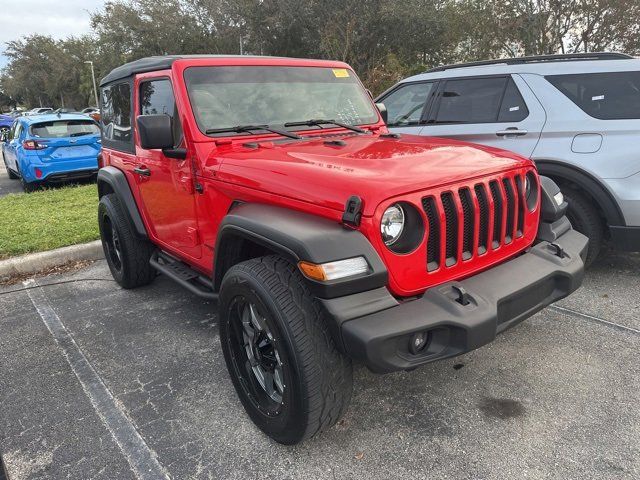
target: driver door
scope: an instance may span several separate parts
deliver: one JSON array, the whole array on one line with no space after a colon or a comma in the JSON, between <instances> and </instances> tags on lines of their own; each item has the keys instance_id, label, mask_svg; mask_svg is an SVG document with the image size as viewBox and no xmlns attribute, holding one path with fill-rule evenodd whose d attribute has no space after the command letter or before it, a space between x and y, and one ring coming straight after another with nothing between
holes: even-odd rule
<instances>
[{"instance_id":1,"label":"driver door","mask_svg":"<svg viewBox=\"0 0 640 480\"><path fill-rule=\"evenodd\" d=\"M190 155L185 159L166 158L162 150L156 149L147 150L140 147L138 142L136 148L136 165L133 170L142 202L142 208L155 237L167 247L168 251L189 256L196 259L201 257L201 243L199 238L195 204L195 189ZM136 82L137 96L137 115L154 114L165 114L172 117L174 138L177 147L184 142L181 129L174 95L170 79L166 77L156 78L144 77Z\"/></svg>"}]
</instances>

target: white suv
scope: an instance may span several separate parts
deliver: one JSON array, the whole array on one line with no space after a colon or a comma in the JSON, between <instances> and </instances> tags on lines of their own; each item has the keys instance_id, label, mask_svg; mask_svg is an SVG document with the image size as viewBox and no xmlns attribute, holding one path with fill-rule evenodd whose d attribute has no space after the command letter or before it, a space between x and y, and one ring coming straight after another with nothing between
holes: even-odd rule
<instances>
[{"instance_id":1,"label":"white suv","mask_svg":"<svg viewBox=\"0 0 640 480\"><path fill-rule=\"evenodd\" d=\"M558 183L570 205L568 215L575 228L591 238L587 263L591 263L597 256L604 238L609 238L617 249L640 252L640 59L617 53L593 53L589 54L552 55L478 62L439 67L404 80L382 94L376 101L385 103L388 125L394 132L452 138L511 150L535 161L541 174L550 177Z\"/></svg>"}]
</instances>

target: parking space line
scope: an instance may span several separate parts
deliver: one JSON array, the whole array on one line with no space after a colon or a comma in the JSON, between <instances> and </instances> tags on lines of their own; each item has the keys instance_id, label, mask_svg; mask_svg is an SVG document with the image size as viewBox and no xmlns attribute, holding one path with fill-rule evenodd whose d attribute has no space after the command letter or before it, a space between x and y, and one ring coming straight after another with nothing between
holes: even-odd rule
<instances>
[{"instance_id":1,"label":"parking space line","mask_svg":"<svg viewBox=\"0 0 640 480\"><path fill-rule=\"evenodd\" d=\"M96 412L124 455L137 478L143 480L169 479L170 475L157 459L157 454L146 443L101 378L87 359L61 320L52 308L42 290L37 288L28 290L26 292L42 320L62 352L85 392ZM37 286L37 282L33 280L26 280L22 285L29 286Z\"/></svg>"},{"instance_id":2,"label":"parking space line","mask_svg":"<svg viewBox=\"0 0 640 480\"><path fill-rule=\"evenodd\" d=\"M630 327L618 324L601 318L556 305L549 306L549 308L560 312L589 320L595 321L621 330L631 332L631 333L640 334L640 330Z\"/></svg>"}]
</instances>

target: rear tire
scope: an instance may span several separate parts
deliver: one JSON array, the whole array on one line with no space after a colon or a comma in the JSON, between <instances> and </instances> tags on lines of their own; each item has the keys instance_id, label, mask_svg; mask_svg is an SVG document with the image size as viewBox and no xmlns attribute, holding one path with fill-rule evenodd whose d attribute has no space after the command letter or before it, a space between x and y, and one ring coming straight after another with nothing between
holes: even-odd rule
<instances>
[{"instance_id":1,"label":"rear tire","mask_svg":"<svg viewBox=\"0 0 640 480\"><path fill-rule=\"evenodd\" d=\"M149 260L155 248L148 240L136 238L128 217L116 194L107 194L100 199L98 210L99 229L106 260L114 279L124 288L129 289L146 285L152 282L157 272L151 267Z\"/></svg>"},{"instance_id":2,"label":"rear tire","mask_svg":"<svg viewBox=\"0 0 640 480\"><path fill-rule=\"evenodd\" d=\"M275 441L284 444L294 444L334 425L347 409L350 402L353 382L351 360L337 350L320 307L308 290L301 275L293 265L280 256L267 256L246 261L231 267L225 275L221 286L219 307L221 344L227 366L236 391L246 411L255 424Z\"/></svg>"},{"instance_id":3,"label":"rear tire","mask_svg":"<svg viewBox=\"0 0 640 480\"><path fill-rule=\"evenodd\" d=\"M589 244L587 254L585 261L585 266L590 266L596 259L600 251L603 239L604 225L602 220L593 202L579 192L572 189L567 189L563 190L564 197L569 205L567 212L567 217L571 223L574 229L583 234L589 238Z\"/></svg>"},{"instance_id":4,"label":"rear tire","mask_svg":"<svg viewBox=\"0 0 640 480\"><path fill-rule=\"evenodd\" d=\"M30 193L35 191L39 189L40 185L38 182L26 182L23 177L20 177L22 187L24 192L26 193Z\"/></svg>"}]
</instances>

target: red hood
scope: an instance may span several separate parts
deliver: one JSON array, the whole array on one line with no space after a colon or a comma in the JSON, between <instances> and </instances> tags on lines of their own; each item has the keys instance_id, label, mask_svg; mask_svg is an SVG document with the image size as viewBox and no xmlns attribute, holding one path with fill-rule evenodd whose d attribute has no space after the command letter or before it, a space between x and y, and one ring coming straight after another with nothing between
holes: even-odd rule
<instances>
[{"instance_id":1,"label":"red hood","mask_svg":"<svg viewBox=\"0 0 640 480\"><path fill-rule=\"evenodd\" d=\"M343 135L303 141L261 142L259 148L249 148L240 143L219 146L212 151L203 172L205 176L215 176L220 180L342 211L348 198L354 194L363 198L365 216L372 215L376 207L384 200L398 195L471 179L530 164L530 161L507 151L440 138L403 135L398 139L380 137L376 135ZM324 142L340 139L345 145L331 145Z\"/></svg>"}]
</instances>

